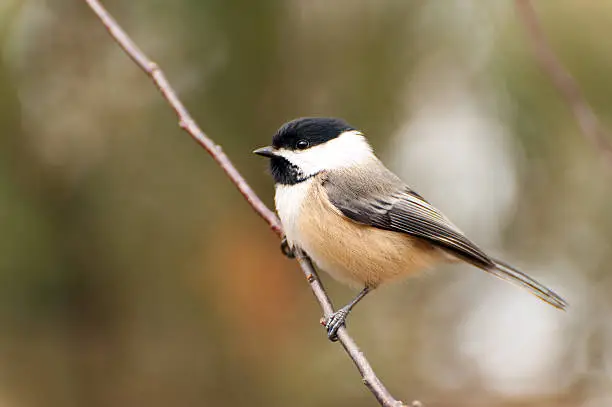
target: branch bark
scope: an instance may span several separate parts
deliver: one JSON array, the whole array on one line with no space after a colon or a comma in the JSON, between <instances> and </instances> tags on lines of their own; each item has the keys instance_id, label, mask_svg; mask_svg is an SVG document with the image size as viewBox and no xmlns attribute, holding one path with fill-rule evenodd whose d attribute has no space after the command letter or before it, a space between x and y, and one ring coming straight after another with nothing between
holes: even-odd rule
<instances>
[{"instance_id":1,"label":"branch bark","mask_svg":"<svg viewBox=\"0 0 612 407\"><path fill-rule=\"evenodd\" d=\"M612 169L612 137L602 126L592 108L583 96L579 86L574 79L555 54L550 45L541 27L536 13L530 0L515 0L517 13L528 34L537 61L541 68L550 78L552 82L572 111L584 136L594 147L600 151L602 158L607 165Z\"/></svg>"},{"instance_id":2,"label":"branch bark","mask_svg":"<svg viewBox=\"0 0 612 407\"><path fill-rule=\"evenodd\" d=\"M280 238L283 234L282 227L278 218L258 197L219 146L202 131L183 104L160 68L145 55L98 0L85 0L113 38L130 58L150 77L178 117L180 127L185 131L208 152L224 171L255 211L267 222L269 226ZM377 376L366 358L343 326L338 332L339 341L356 366L362 377L363 382L376 398L380 405L387 407L401 407L406 405L393 397ZM333 306L323 286L311 261L304 252L299 252L296 257L307 280L322 309L325 319L333 313ZM420 406L420 402L413 402L412 406Z\"/></svg>"}]
</instances>

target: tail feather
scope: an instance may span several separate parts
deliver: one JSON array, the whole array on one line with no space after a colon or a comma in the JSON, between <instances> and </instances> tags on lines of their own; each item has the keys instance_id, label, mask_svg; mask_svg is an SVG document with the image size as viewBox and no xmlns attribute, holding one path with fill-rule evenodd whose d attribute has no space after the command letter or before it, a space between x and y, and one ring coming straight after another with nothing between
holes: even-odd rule
<instances>
[{"instance_id":1,"label":"tail feather","mask_svg":"<svg viewBox=\"0 0 612 407\"><path fill-rule=\"evenodd\" d=\"M559 309L565 310L568 304L562 297L527 275L507 264L498 260L493 259L496 267L485 270L488 272L499 278L519 286L527 289L532 294L536 296L542 300Z\"/></svg>"}]
</instances>

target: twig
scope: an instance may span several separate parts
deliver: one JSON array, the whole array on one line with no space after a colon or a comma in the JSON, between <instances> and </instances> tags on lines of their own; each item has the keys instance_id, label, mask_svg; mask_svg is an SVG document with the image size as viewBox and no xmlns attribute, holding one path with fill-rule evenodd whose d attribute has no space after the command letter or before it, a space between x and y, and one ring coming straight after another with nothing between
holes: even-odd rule
<instances>
[{"instance_id":1,"label":"twig","mask_svg":"<svg viewBox=\"0 0 612 407\"><path fill-rule=\"evenodd\" d=\"M159 67L145 55L101 4L95 0L85 0L104 25L110 34L131 59L151 78L169 104L174 110L179 119L179 126L191 135L193 139L201 145L213 158L225 172L244 197L261 217L265 220L277 235L282 236L282 228L280 222L273 212L266 206L254 192L231 162L220 146L215 144L199 127L193 119L183 104Z\"/></svg>"},{"instance_id":2,"label":"twig","mask_svg":"<svg viewBox=\"0 0 612 407\"><path fill-rule=\"evenodd\" d=\"M268 223L270 227L279 237L283 235L281 224L276 216L260 199L250 187L222 150L220 146L215 144L198 126L182 103L159 67L144 54L100 3L98 0L85 0L104 25L112 37L128 55L153 81L169 104L174 110L178 116L180 127L192 136L213 158L221 167L255 211ZM351 337L344 328L340 328L338 335L339 341L356 366L362 377L363 382L374 395L380 404L385 407L400 407L405 405L401 402L395 399L388 391L374 372L370 364ZM301 251L296 257L326 318L333 313L333 306L322 285L311 260Z\"/></svg>"},{"instance_id":3,"label":"twig","mask_svg":"<svg viewBox=\"0 0 612 407\"><path fill-rule=\"evenodd\" d=\"M603 127L589 104L585 99L577 83L560 61L553 51L540 26L536 13L530 0L515 0L517 12L529 35L536 58L542 70L547 73L554 85L561 94L572 111L580 127L585 138L601 152L603 160L612 168L612 137Z\"/></svg>"},{"instance_id":4,"label":"twig","mask_svg":"<svg viewBox=\"0 0 612 407\"><path fill-rule=\"evenodd\" d=\"M401 401L395 400L374 372L368 361L360 350L355 342L345 329L341 328L337 333L339 341L351 358L362 376L362 381L374 395L382 406L404 407L404 405ZM303 252L298 252L296 257L313 291L323 310L325 319L333 313L333 306L324 289L310 258L306 256ZM412 406L422 405L415 401Z\"/></svg>"}]
</instances>

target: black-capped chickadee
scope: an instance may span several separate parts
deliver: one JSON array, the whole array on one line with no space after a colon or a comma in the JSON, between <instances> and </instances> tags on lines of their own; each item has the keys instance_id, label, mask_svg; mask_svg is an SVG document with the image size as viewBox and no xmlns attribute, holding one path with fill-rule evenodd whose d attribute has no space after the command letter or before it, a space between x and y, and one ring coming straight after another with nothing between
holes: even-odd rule
<instances>
[{"instance_id":1,"label":"black-capped chickadee","mask_svg":"<svg viewBox=\"0 0 612 407\"><path fill-rule=\"evenodd\" d=\"M370 291L382 284L414 273L437 263L458 260L467 262L498 277L528 289L531 293L557 308L564 309L567 304L560 296L520 271L489 256L473 243L439 211L387 169L375 155L363 134L343 120L334 118L300 118L284 124L273 137L272 146L257 149L253 153L270 158L270 168L276 186L275 202L289 248L299 247L309 255L317 265L338 280L363 287L362 291L347 305L325 321L329 339L335 340L337 331L353 307Z\"/></svg>"}]
</instances>

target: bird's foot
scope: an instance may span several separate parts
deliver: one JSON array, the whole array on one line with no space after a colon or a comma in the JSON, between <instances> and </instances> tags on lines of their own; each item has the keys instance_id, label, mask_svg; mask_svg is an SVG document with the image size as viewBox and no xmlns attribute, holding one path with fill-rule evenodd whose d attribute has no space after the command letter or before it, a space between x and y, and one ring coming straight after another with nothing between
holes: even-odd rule
<instances>
[{"instance_id":1,"label":"bird's foot","mask_svg":"<svg viewBox=\"0 0 612 407\"><path fill-rule=\"evenodd\" d=\"M289 244L286 237L283 237L280 245L280 249L283 254L287 257L291 259L295 258L295 254L293 249Z\"/></svg>"},{"instance_id":2,"label":"bird's foot","mask_svg":"<svg viewBox=\"0 0 612 407\"><path fill-rule=\"evenodd\" d=\"M327 336L330 341L335 342L338 340L337 333L341 326L345 326L347 317L350 311L350 307L346 306L335 312L327 319L322 321L323 326L327 329Z\"/></svg>"}]
</instances>

